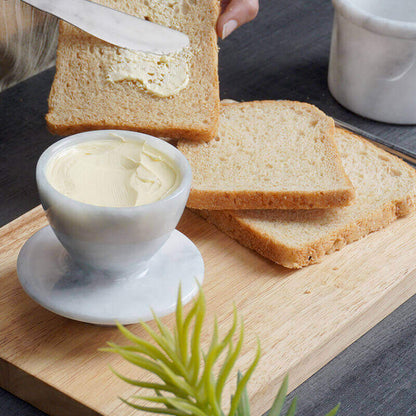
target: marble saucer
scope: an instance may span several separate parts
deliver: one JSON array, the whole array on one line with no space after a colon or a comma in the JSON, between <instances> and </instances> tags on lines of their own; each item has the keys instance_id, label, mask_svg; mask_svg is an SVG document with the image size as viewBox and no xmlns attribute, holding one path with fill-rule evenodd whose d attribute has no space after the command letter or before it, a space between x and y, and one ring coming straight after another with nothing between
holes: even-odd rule
<instances>
[{"instance_id":1,"label":"marble saucer","mask_svg":"<svg viewBox=\"0 0 416 416\"><path fill-rule=\"evenodd\" d=\"M112 325L117 321L123 324L129 324L152 319L151 309L160 317L175 311L179 283L182 289L182 303L188 303L198 290L198 282L202 283L204 271L203 259L197 248L188 238L175 229L165 244L150 260L148 269L140 273L118 278L109 278L102 272L88 272L74 264L68 254L54 234L50 226L46 226L31 237L24 245L19 254L17 262L17 274L23 288L30 297L45 308L55 313L71 319L93 324Z\"/></svg>"}]
</instances>

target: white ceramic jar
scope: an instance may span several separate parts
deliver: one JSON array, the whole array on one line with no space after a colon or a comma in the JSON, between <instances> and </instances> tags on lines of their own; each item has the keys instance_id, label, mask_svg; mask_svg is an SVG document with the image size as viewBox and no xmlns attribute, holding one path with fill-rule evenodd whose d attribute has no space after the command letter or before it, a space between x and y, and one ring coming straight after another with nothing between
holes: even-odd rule
<instances>
[{"instance_id":1,"label":"white ceramic jar","mask_svg":"<svg viewBox=\"0 0 416 416\"><path fill-rule=\"evenodd\" d=\"M416 0L332 0L335 10L330 56L328 82L331 93L338 102L351 111L368 118L384 122L402 124L416 124Z\"/></svg>"}]
</instances>

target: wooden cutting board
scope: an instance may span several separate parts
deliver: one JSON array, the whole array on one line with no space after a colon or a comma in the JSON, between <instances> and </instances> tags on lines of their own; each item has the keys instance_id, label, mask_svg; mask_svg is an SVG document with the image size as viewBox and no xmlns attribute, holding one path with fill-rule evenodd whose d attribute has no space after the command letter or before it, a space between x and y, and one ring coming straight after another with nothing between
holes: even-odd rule
<instances>
[{"instance_id":1,"label":"wooden cutting board","mask_svg":"<svg viewBox=\"0 0 416 416\"><path fill-rule=\"evenodd\" d=\"M262 357L249 385L253 415L259 415L268 409L285 373L290 373L290 390L297 386L416 292L416 216L405 218L329 256L320 264L293 271L278 266L243 247L194 214L186 211L178 228L198 246L204 259L206 268L204 287L207 300L207 314L202 347L207 348L214 315L218 317L220 333L224 334L230 326L234 301L245 322L245 346L237 367L244 371L253 357L257 335L261 341ZM116 329L85 324L60 317L40 307L25 294L18 282L16 272L16 260L20 248L29 237L47 223L41 207L37 207L0 230L0 385L11 392L51 415L93 415L120 416L140 414L122 403L117 396L127 397L137 391L116 378L108 369L109 364L125 375L146 380L147 376L114 355L96 351L108 341L125 343ZM131 331L144 335L139 325L130 325ZM168 326L173 324L172 315L162 319ZM236 380L232 380L229 387L233 387Z\"/></svg>"}]
</instances>

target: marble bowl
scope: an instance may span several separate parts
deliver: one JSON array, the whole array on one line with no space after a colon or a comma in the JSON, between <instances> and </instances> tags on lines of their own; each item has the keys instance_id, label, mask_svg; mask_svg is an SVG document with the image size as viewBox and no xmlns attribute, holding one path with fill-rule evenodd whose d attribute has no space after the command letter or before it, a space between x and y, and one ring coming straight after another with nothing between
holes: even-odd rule
<instances>
[{"instance_id":1,"label":"marble bowl","mask_svg":"<svg viewBox=\"0 0 416 416\"><path fill-rule=\"evenodd\" d=\"M39 230L23 245L17 260L17 272L21 285L29 296L48 310L68 318L93 324L112 325L116 322L128 324L152 319L154 314L160 317L175 311L179 292L183 304L189 302L196 293L203 280L204 266L202 257L196 246L184 235L175 229L183 213L190 189L192 177L190 165L186 159L176 148L164 141L147 135L129 131L103 130L77 134L61 140L49 147L39 159L36 172L36 177L40 198L50 225ZM71 146L93 140L106 138L113 133L130 140L144 141L170 158L177 166L181 179L179 186L162 200L141 206L129 207L104 207L87 204L69 198L59 192L48 182L45 172L49 161L60 152Z\"/></svg>"},{"instance_id":2,"label":"marble bowl","mask_svg":"<svg viewBox=\"0 0 416 416\"><path fill-rule=\"evenodd\" d=\"M141 268L145 272L149 260L167 240L181 218L189 194L192 177L190 165L186 159L175 147L160 139L151 136L129 131L100 130L81 133L63 139L50 146L41 156L37 164L36 179L41 202L54 233L76 263L86 268L97 269L109 274L115 273L120 276L133 270L136 274ZM90 141L107 138L113 133L130 140L147 143L170 158L178 168L181 180L177 189L160 201L140 206L120 208L95 206L77 201L67 197L51 186L46 177L46 167L50 159L69 147Z\"/></svg>"},{"instance_id":3,"label":"marble bowl","mask_svg":"<svg viewBox=\"0 0 416 416\"><path fill-rule=\"evenodd\" d=\"M360 115L378 121L401 124L416 124L416 0L332 0L335 10L330 55L328 82L330 91L336 100L346 108Z\"/></svg>"}]
</instances>

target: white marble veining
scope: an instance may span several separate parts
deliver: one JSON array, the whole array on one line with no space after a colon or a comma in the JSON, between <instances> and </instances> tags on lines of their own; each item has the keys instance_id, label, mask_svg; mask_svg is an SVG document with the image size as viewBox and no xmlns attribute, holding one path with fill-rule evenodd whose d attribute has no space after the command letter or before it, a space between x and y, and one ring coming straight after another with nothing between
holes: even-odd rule
<instances>
[{"instance_id":1,"label":"white marble veining","mask_svg":"<svg viewBox=\"0 0 416 416\"><path fill-rule=\"evenodd\" d=\"M333 0L335 12L329 67L328 82L331 93L342 105L354 112L368 118L389 123L408 124L416 124L416 2L412 0Z\"/></svg>"},{"instance_id":2,"label":"white marble veining","mask_svg":"<svg viewBox=\"0 0 416 416\"><path fill-rule=\"evenodd\" d=\"M146 270L123 277L109 276L104 272L82 268L75 264L54 234L49 225L39 231L26 242L19 254L17 268L19 280L27 294L46 309L68 318L94 324L114 325L116 321L125 324L129 324L152 319L151 308L159 318L175 311L179 285L181 285L183 303L189 302L198 290L198 282L202 283L204 271L203 260L198 250L192 242L177 230L172 233L168 240L149 262Z\"/></svg>"},{"instance_id":3,"label":"white marble veining","mask_svg":"<svg viewBox=\"0 0 416 416\"><path fill-rule=\"evenodd\" d=\"M116 320L122 323L130 323L151 318L149 307L153 307L157 314L164 315L174 309L179 282L182 282L184 301L188 301L197 288L197 280L203 281L203 261L198 251L189 240L175 230L184 210L189 193L192 179L191 169L188 161L175 147L160 139L136 132L112 130L101 130L77 134L58 141L47 149L38 160L36 178L40 198L51 227L41 230L27 242L19 255L18 264L18 276L27 293L46 308L64 316L91 323L112 324ZM86 204L67 197L56 190L47 180L46 173L48 162L67 148L93 140L104 140L112 135L147 144L168 157L177 169L180 181L176 189L163 199L149 204L130 207L106 207Z\"/></svg>"}]
</instances>

